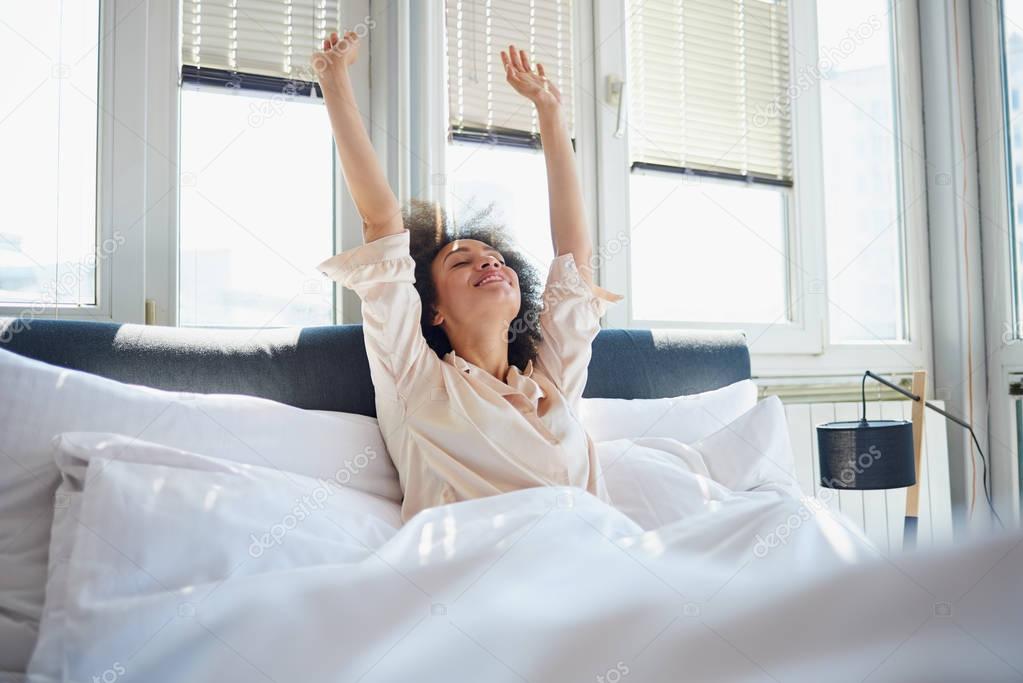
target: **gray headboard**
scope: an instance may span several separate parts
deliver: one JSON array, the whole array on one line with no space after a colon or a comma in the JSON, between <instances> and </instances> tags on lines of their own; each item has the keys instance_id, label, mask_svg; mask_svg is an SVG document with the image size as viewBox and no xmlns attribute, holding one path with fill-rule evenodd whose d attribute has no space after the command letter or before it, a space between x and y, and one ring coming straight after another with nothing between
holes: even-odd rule
<instances>
[{"instance_id":1,"label":"gray headboard","mask_svg":"<svg viewBox=\"0 0 1023 683\"><path fill-rule=\"evenodd\" d=\"M57 320L0 318L0 348L56 365L76 369L121 381L163 389L207 393L232 393L259 396L303 408L341 411L375 416L374 397L360 324L253 331L170 327ZM625 398L658 398L696 393L720 387L750 377L750 360L744 332L726 332L628 329L603 329L595 340L584 397Z\"/></svg>"}]
</instances>

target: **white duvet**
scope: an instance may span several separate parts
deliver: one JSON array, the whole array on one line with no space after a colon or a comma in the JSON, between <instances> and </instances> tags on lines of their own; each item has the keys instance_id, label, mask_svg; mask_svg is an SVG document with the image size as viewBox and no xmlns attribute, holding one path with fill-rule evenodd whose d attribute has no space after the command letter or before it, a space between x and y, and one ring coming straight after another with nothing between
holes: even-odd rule
<instances>
[{"instance_id":1,"label":"white duvet","mask_svg":"<svg viewBox=\"0 0 1023 683\"><path fill-rule=\"evenodd\" d=\"M814 498L797 498L784 481L773 486L767 476L778 464L752 462L743 470L729 471L728 456L759 438L736 431L738 441L705 443L698 449L656 440L602 443L612 497L628 500L632 517L576 487L542 487L427 509L397 529L392 502L300 475L228 462L129 440L136 452L126 456L126 442L102 436L70 435L58 450L65 481L57 501L77 522L67 526L63 581L47 584L47 610L28 680L113 681L418 681L1023 681L1023 537L1018 533L979 538L967 544L884 559L862 534ZM730 473L756 482L754 490L731 490L710 476Z\"/></svg>"}]
</instances>

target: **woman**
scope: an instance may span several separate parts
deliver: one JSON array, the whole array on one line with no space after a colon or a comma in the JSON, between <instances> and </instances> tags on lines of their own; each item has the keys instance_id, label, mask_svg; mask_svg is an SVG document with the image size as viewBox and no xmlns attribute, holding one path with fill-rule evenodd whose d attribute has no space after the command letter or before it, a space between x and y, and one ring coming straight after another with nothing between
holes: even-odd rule
<instances>
[{"instance_id":1,"label":"woman","mask_svg":"<svg viewBox=\"0 0 1023 683\"><path fill-rule=\"evenodd\" d=\"M592 251L574 159L558 91L539 63L534 71L524 50L501 52L508 83L536 106L548 175L552 237L556 256L549 271L541 311L536 274L481 213L457 237L449 234L443 210L418 200L402 211L378 163L356 104L348 70L358 57L359 36L349 31L342 39L334 32L313 56L347 185L363 221L364 244L340 253L318 265L318 270L356 292L361 299L365 339L380 428L397 470L403 493L402 522L425 508L542 485L578 486L610 503L592 441L576 417L599 320L608 305L624 298L594 284L590 265Z\"/></svg>"}]
</instances>

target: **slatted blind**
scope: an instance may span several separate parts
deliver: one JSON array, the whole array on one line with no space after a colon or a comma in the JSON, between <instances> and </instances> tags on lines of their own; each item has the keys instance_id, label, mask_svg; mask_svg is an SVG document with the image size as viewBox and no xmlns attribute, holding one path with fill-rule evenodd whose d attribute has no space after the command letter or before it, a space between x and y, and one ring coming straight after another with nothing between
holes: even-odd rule
<instances>
[{"instance_id":1,"label":"slatted blind","mask_svg":"<svg viewBox=\"0 0 1023 683\"><path fill-rule=\"evenodd\" d=\"M310 56L314 50L322 49L322 41L340 25L339 0L182 0L182 65L306 81L316 80L310 64Z\"/></svg>"},{"instance_id":2,"label":"slatted blind","mask_svg":"<svg viewBox=\"0 0 1023 683\"><path fill-rule=\"evenodd\" d=\"M518 140L534 140L539 133L534 105L515 91L507 82L500 54L510 43L528 51L532 64L543 63L547 75L561 91L564 110L570 131L574 131L572 98L573 88L572 0L445 0L450 131L455 135L511 142Z\"/></svg>"},{"instance_id":3,"label":"slatted blind","mask_svg":"<svg viewBox=\"0 0 1023 683\"><path fill-rule=\"evenodd\" d=\"M792 183L792 150L790 130L788 0L628 0L629 80L626 87L629 104L629 141L631 162Z\"/></svg>"}]
</instances>

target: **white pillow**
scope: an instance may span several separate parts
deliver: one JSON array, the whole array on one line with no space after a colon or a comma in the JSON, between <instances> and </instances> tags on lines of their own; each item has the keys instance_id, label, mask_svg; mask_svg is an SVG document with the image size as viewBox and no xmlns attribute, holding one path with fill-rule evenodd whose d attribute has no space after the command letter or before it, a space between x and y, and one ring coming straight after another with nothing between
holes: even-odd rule
<instances>
[{"instance_id":1,"label":"white pillow","mask_svg":"<svg viewBox=\"0 0 1023 683\"><path fill-rule=\"evenodd\" d=\"M710 391L671 398L651 399L617 399L585 398L580 402L579 417L584 427L595 442L645 436L674 438L684 443L691 443L707 436L751 409L757 403L757 386L752 380L747 379Z\"/></svg>"},{"instance_id":2,"label":"white pillow","mask_svg":"<svg viewBox=\"0 0 1023 683\"><path fill-rule=\"evenodd\" d=\"M226 562L235 569L234 576L289 567L293 558L281 548L294 530L300 527L303 534L323 534L332 523L353 541L356 552L375 549L391 538L401 526L400 503L340 485L336 480L316 479L274 469L234 463L116 434L64 433L54 438L55 461L62 478L56 493L45 600L36 646L28 665L28 674L62 681L64 627L68 597L68 567L78 533L96 533L90 529L80 530L81 501L91 483L107 475L110 466L147 465L133 470L133 481L146 487L144 495L180 496L180 511L201 510L203 514L225 515L252 525L247 554L254 562L244 567L235 556ZM156 548L172 541L133 536L131 529L145 529L144 521L126 521L124 536L108 540L126 552L136 552L142 545ZM324 562L352 556L351 549L323 543ZM202 516L170 523L170 528L222 528L216 524L204 525ZM206 547L237 545L237 539L225 540L223 544L206 537ZM191 476L196 472L224 475L206 480ZM140 569L165 577L155 565ZM113 488L119 497L132 495L129 491ZM106 499L93 499L97 505L108 504Z\"/></svg>"},{"instance_id":3,"label":"white pillow","mask_svg":"<svg viewBox=\"0 0 1023 683\"><path fill-rule=\"evenodd\" d=\"M338 478L354 488L395 501L401 501L400 482L374 418L349 414L324 415L255 397L170 392L126 384L82 372L59 368L0 349L0 376L3 386L0 404L0 670L23 671L33 646L43 605L48 545L53 517L53 499L59 475L51 453L53 436L66 431L114 432L193 452L209 452L231 461L265 466L313 477Z\"/></svg>"},{"instance_id":4,"label":"white pillow","mask_svg":"<svg viewBox=\"0 0 1023 683\"><path fill-rule=\"evenodd\" d=\"M751 409L704 439L688 444L669 437L640 437L595 443L612 505L634 520L645 530L655 529L671 522L712 510L737 494L741 497L751 491L773 491L782 495L801 498L783 405L776 395L759 402Z\"/></svg>"}]
</instances>

